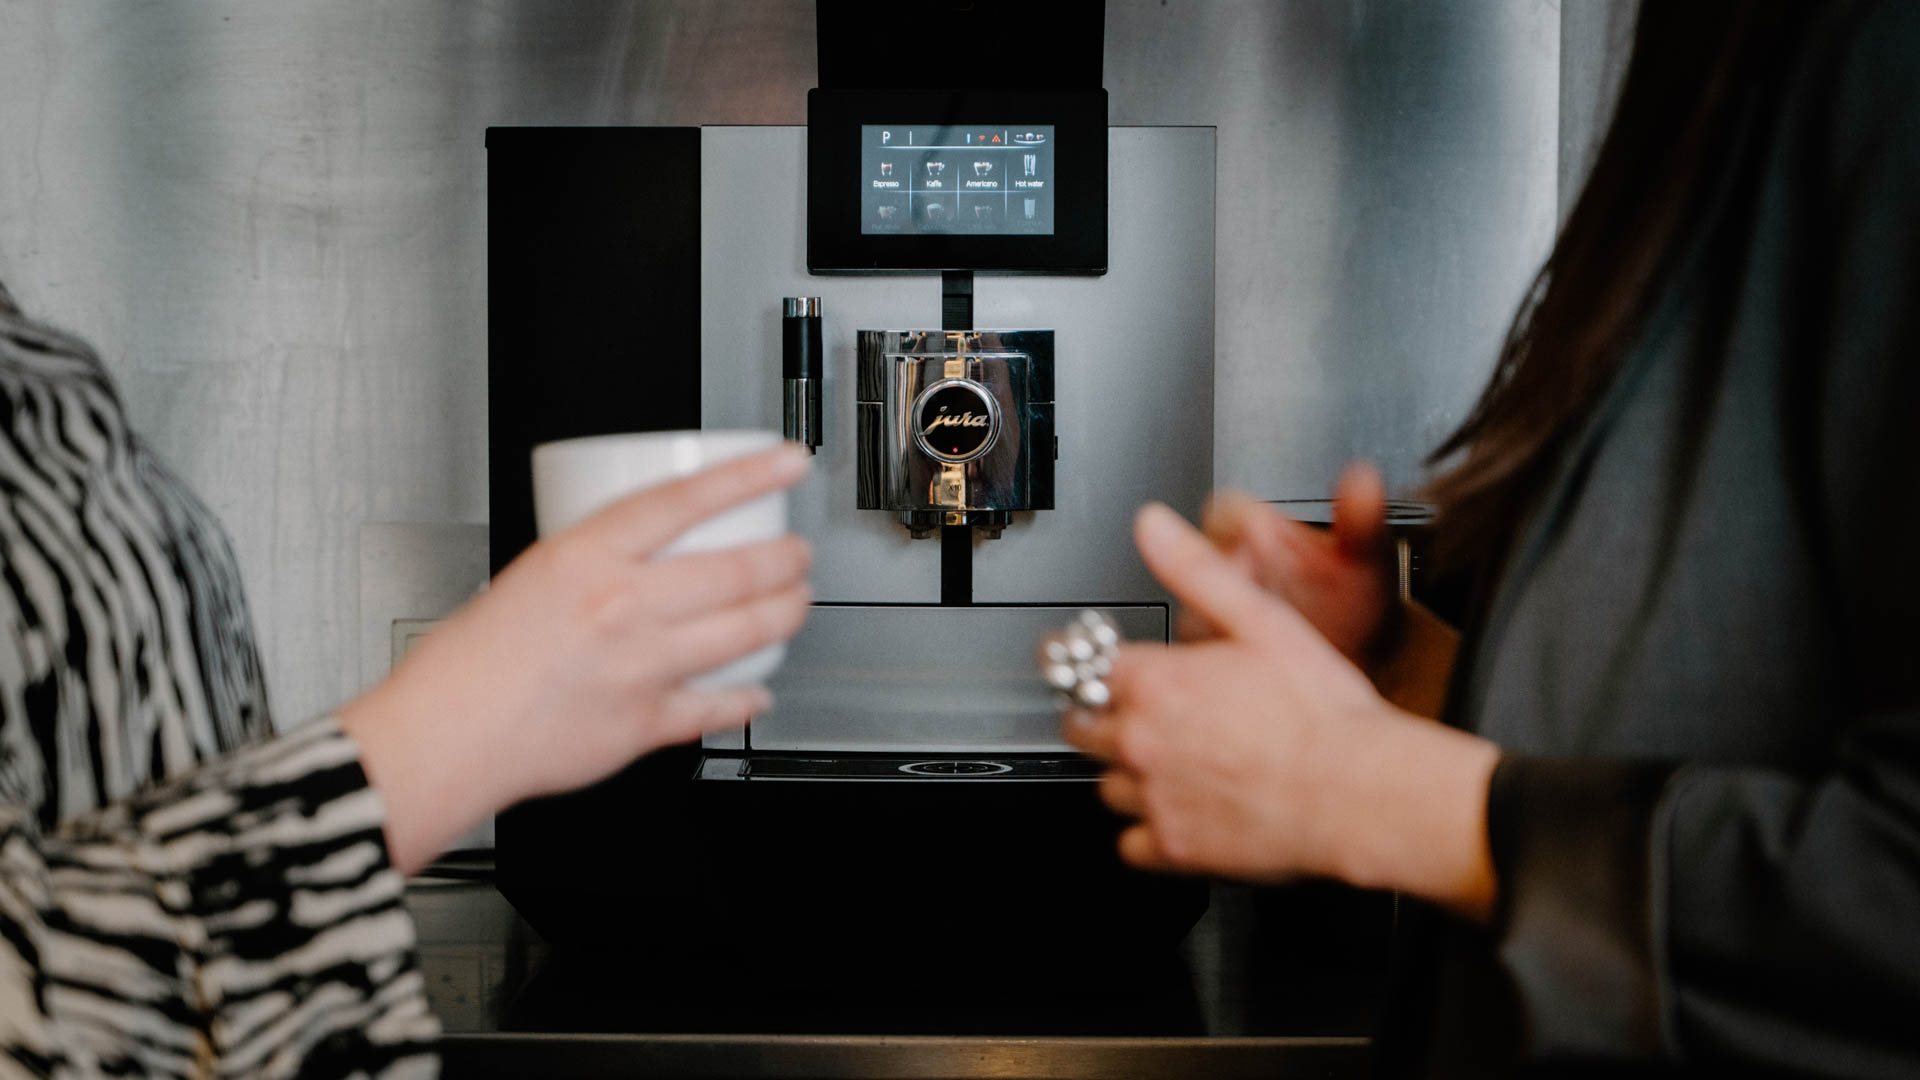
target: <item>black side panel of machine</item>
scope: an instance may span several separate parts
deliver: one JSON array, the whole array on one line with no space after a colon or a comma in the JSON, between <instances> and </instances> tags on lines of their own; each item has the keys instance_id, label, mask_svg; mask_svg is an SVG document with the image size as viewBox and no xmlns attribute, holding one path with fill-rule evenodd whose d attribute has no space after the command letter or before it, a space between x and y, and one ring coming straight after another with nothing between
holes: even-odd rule
<instances>
[{"instance_id":1,"label":"black side panel of machine","mask_svg":"<svg viewBox=\"0 0 1920 1080\"><path fill-rule=\"evenodd\" d=\"M495 574L535 539L529 451L543 441L607 433L699 427L700 138L698 128L492 128L487 132L489 200L489 410L491 562Z\"/></svg>"},{"instance_id":2,"label":"black side panel of machine","mask_svg":"<svg viewBox=\"0 0 1920 1080\"><path fill-rule=\"evenodd\" d=\"M490 547L495 574L535 540L530 451L544 441L618 432L696 428L700 425L700 136L698 128L494 128L488 130ZM539 926L570 919L581 901L570 888L611 865L686 866L693 857L683 831L657 826L683 816L698 748L668 748L640 761L606 785L567 799L525 804L501 816L496 829L501 890ZM641 885L665 920L684 915L688 902L680 881L657 876ZM629 821L656 825L642 832L623 826ZM633 881L612 884L631 893Z\"/></svg>"}]
</instances>

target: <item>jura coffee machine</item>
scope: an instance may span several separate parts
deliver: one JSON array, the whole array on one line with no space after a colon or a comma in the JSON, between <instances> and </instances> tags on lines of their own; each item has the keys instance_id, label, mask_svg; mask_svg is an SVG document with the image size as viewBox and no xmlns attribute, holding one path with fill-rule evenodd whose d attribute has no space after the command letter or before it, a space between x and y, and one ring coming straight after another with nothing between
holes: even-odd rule
<instances>
[{"instance_id":1,"label":"jura coffee machine","mask_svg":"<svg viewBox=\"0 0 1920 1080\"><path fill-rule=\"evenodd\" d=\"M1142 565L1130 537L1133 513L1150 498L1196 514L1212 481L1214 138L1211 128L1109 128L1098 76L1098 3L1073 5L1093 12L1092 85L1022 87L1011 53L980 83L874 88L872 63L830 64L828 5L822 5L822 85L809 96L807 126L670 129L495 129L489 132L493 559L501 567L532 539L526 455L538 441L607 431L678 427L782 429L817 448L813 471L789 500L793 528L813 543L816 607L771 683L776 703L745 727L655 755L594 790L517 809L499 822L501 887L541 933L558 942L615 940L689 966L716 956L764 981L801 970L815 989L840 971L898 978L936 946L990 964L1172 945L1205 906L1203 885L1123 869L1112 846L1121 823L1098 804L1094 767L1061 743L1057 709L1032 660L1039 637L1091 606L1135 640L1167 640L1170 600Z\"/></svg>"},{"instance_id":2,"label":"jura coffee machine","mask_svg":"<svg viewBox=\"0 0 1920 1080\"><path fill-rule=\"evenodd\" d=\"M779 372L786 298L816 301L822 344L820 442L813 475L792 499L794 527L814 543L817 608L773 683L777 704L743 731L708 738L702 776L899 779L918 775L1058 778L1092 772L1060 743L1056 705L1032 671L1034 642L1085 605L1104 609L1132 639L1166 640L1168 598L1142 567L1131 541L1131 514L1150 498L1195 512L1211 483L1213 134L1210 129L1107 129L1104 93L815 90L807 129L738 127L701 130L701 421L709 427L780 427L787 413ZM800 181L770 192L772 174Z\"/></svg>"}]
</instances>

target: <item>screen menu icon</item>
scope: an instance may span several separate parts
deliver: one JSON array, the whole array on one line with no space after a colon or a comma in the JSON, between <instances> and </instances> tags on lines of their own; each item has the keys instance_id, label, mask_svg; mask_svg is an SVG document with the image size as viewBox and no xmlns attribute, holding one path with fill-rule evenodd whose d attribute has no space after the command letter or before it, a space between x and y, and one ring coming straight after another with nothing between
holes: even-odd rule
<instances>
[{"instance_id":1,"label":"screen menu icon","mask_svg":"<svg viewBox=\"0 0 1920 1080\"><path fill-rule=\"evenodd\" d=\"M866 125L861 128L861 233L868 235L1052 235L1054 228L1052 127L1016 125L937 126L939 125Z\"/></svg>"}]
</instances>

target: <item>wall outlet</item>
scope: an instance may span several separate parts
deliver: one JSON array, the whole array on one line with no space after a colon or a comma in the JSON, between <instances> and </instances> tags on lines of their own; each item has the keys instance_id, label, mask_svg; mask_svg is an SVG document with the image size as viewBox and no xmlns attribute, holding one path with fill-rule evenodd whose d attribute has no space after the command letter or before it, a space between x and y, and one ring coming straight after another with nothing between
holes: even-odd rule
<instances>
[{"instance_id":1,"label":"wall outlet","mask_svg":"<svg viewBox=\"0 0 1920 1080\"><path fill-rule=\"evenodd\" d=\"M362 524L359 535L361 683L368 687L382 679L419 640L484 587L488 579L488 538L486 525L400 522ZM455 849L493 848L494 822L491 818L454 844Z\"/></svg>"},{"instance_id":2,"label":"wall outlet","mask_svg":"<svg viewBox=\"0 0 1920 1080\"><path fill-rule=\"evenodd\" d=\"M397 666L411 648L426 636L428 632L441 623L444 619L420 619L408 618L392 620L390 633L391 645L390 667Z\"/></svg>"}]
</instances>

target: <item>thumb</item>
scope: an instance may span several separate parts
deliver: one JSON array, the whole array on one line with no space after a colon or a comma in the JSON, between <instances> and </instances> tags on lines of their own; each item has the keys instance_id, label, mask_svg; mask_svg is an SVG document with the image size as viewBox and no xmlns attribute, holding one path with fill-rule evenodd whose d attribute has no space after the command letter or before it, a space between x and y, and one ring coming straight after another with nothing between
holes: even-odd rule
<instances>
[{"instance_id":1,"label":"thumb","mask_svg":"<svg viewBox=\"0 0 1920 1080\"><path fill-rule=\"evenodd\" d=\"M771 695L765 687L758 685L715 689L681 689L669 695L662 707L659 744L664 745L687 741L710 732L744 725L756 715L765 712L771 705Z\"/></svg>"},{"instance_id":2,"label":"thumb","mask_svg":"<svg viewBox=\"0 0 1920 1080\"><path fill-rule=\"evenodd\" d=\"M1237 636L1271 629L1277 609L1291 611L1252 581L1245 571L1170 508L1158 503L1148 503L1136 517L1136 542L1150 571L1184 605L1222 631Z\"/></svg>"},{"instance_id":3,"label":"thumb","mask_svg":"<svg viewBox=\"0 0 1920 1080\"><path fill-rule=\"evenodd\" d=\"M1379 469L1370 462L1360 461L1346 466L1339 479L1335 491L1332 533L1342 554L1355 558L1371 558L1383 548L1386 536L1386 498L1384 484Z\"/></svg>"}]
</instances>

